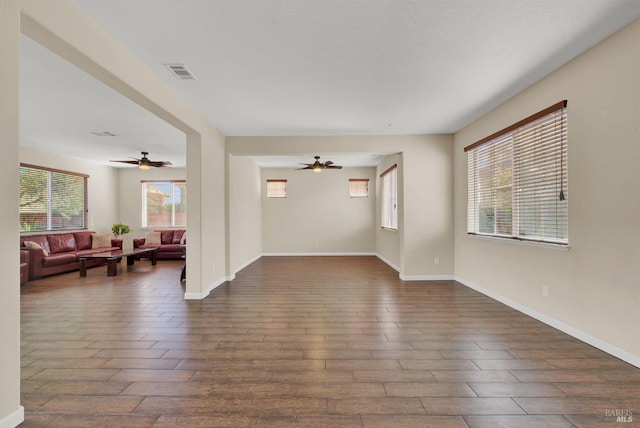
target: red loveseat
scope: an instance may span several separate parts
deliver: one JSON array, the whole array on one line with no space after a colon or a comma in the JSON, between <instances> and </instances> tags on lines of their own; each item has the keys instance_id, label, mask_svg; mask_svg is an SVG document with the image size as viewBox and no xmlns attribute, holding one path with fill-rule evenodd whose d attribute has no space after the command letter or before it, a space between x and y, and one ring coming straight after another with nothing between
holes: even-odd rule
<instances>
[{"instance_id":1,"label":"red loveseat","mask_svg":"<svg viewBox=\"0 0 640 428\"><path fill-rule=\"evenodd\" d=\"M146 238L133 238L133 248L157 248L156 255L157 259L180 259L184 257L183 243L183 236L187 230L175 229L169 230L155 230L160 233L160 244L146 244Z\"/></svg>"},{"instance_id":2,"label":"red loveseat","mask_svg":"<svg viewBox=\"0 0 640 428\"><path fill-rule=\"evenodd\" d=\"M25 235L20 237L20 250L29 250L29 281L47 276L79 269L79 256L122 249L122 240L111 239L110 247L92 248L94 232L87 231L68 233L56 233L37 235ZM87 267L105 264L105 260L87 260ZM33 248L33 244L29 244L31 249L24 245L28 240L41 248Z\"/></svg>"}]
</instances>

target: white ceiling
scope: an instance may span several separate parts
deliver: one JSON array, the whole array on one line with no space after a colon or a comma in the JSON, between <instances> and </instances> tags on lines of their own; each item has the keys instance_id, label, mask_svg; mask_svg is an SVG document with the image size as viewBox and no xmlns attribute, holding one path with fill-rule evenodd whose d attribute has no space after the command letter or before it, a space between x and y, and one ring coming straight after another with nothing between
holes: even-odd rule
<instances>
[{"instance_id":1,"label":"white ceiling","mask_svg":"<svg viewBox=\"0 0 640 428\"><path fill-rule=\"evenodd\" d=\"M84 11L152 69L178 93L202 111L217 128L226 135L339 135L453 133L640 16L640 0L233 0L73 0ZM183 134L23 36L21 65L22 145L108 164L108 159L124 159L149 150L151 160L168 160L184 166L184 138ZM198 80L176 80L163 65L167 63L185 63ZM89 131L110 131L117 137L95 137ZM266 165L281 166L274 158L256 160ZM372 161L367 155L360 164ZM358 161L344 158L345 164Z\"/></svg>"}]
</instances>

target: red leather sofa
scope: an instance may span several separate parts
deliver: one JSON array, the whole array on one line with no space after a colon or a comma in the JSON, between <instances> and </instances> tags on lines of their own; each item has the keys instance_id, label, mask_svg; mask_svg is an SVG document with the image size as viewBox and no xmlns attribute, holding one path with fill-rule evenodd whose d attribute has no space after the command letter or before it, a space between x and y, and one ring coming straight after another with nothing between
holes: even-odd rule
<instances>
[{"instance_id":1,"label":"red leather sofa","mask_svg":"<svg viewBox=\"0 0 640 428\"><path fill-rule=\"evenodd\" d=\"M29 279L29 263L30 255L29 251L25 249L20 249L20 286L24 285Z\"/></svg>"},{"instance_id":2,"label":"red leather sofa","mask_svg":"<svg viewBox=\"0 0 640 428\"><path fill-rule=\"evenodd\" d=\"M47 276L79 269L79 258L83 255L122 249L122 240L111 239L111 247L92 248L92 237L95 232L87 231L68 233L56 233L36 235L25 235L20 237L20 250L29 250L29 281ZM89 267L107 263L105 260L96 259L86 261ZM28 248L24 245L25 241L35 242L40 248Z\"/></svg>"},{"instance_id":3,"label":"red leather sofa","mask_svg":"<svg viewBox=\"0 0 640 428\"><path fill-rule=\"evenodd\" d=\"M157 259L181 259L184 255L184 250L182 244L182 238L186 231L187 230L174 229L169 230L157 230L154 232L160 232L160 244L146 244L146 238L133 238L133 248L157 248L156 255Z\"/></svg>"}]
</instances>

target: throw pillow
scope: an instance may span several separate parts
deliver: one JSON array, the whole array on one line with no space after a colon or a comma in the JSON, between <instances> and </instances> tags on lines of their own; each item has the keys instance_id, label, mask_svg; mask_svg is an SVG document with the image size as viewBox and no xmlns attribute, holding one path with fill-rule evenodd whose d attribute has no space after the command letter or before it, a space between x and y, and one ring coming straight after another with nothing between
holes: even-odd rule
<instances>
[{"instance_id":1,"label":"throw pillow","mask_svg":"<svg viewBox=\"0 0 640 428\"><path fill-rule=\"evenodd\" d=\"M103 248L110 248L111 246L111 236L109 233L99 234L97 233L92 235L92 249Z\"/></svg>"},{"instance_id":2,"label":"throw pillow","mask_svg":"<svg viewBox=\"0 0 640 428\"><path fill-rule=\"evenodd\" d=\"M32 241L24 241L24 246L28 248L37 249L42 249L43 253L43 254L45 257L49 255L48 252L37 243Z\"/></svg>"},{"instance_id":3,"label":"throw pillow","mask_svg":"<svg viewBox=\"0 0 640 428\"><path fill-rule=\"evenodd\" d=\"M161 245L161 232L146 232L145 237L145 245Z\"/></svg>"}]
</instances>

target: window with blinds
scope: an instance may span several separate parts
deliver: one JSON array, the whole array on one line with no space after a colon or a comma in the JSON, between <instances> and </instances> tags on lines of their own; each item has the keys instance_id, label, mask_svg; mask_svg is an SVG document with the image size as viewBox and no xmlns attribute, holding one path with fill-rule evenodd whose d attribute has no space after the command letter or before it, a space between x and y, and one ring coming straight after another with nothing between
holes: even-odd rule
<instances>
[{"instance_id":1,"label":"window with blinds","mask_svg":"<svg viewBox=\"0 0 640 428\"><path fill-rule=\"evenodd\" d=\"M186 227L187 223L187 194L186 183L183 179L173 181L142 181L142 228L161 227Z\"/></svg>"},{"instance_id":2,"label":"window with blinds","mask_svg":"<svg viewBox=\"0 0 640 428\"><path fill-rule=\"evenodd\" d=\"M397 230L398 226L397 217L397 165L395 164L380 175L381 185L381 225L383 229Z\"/></svg>"},{"instance_id":3,"label":"window with blinds","mask_svg":"<svg viewBox=\"0 0 640 428\"><path fill-rule=\"evenodd\" d=\"M267 179L267 198L287 198L287 179Z\"/></svg>"},{"instance_id":4,"label":"window with blinds","mask_svg":"<svg viewBox=\"0 0 640 428\"><path fill-rule=\"evenodd\" d=\"M507 128L466 147L468 172L468 190L467 223L468 233L514 239L568 245L567 116L565 100L539 112Z\"/></svg>"},{"instance_id":5,"label":"window with blinds","mask_svg":"<svg viewBox=\"0 0 640 428\"><path fill-rule=\"evenodd\" d=\"M30 165L21 164L19 168L20 184L20 199L19 206L20 232L73 230L86 228L87 220L87 175Z\"/></svg>"},{"instance_id":6,"label":"window with blinds","mask_svg":"<svg viewBox=\"0 0 640 428\"><path fill-rule=\"evenodd\" d=\"M369 179L349 179L349 194L350 198L368 198L369 190Z\"/></svg>"}]
</instances>

